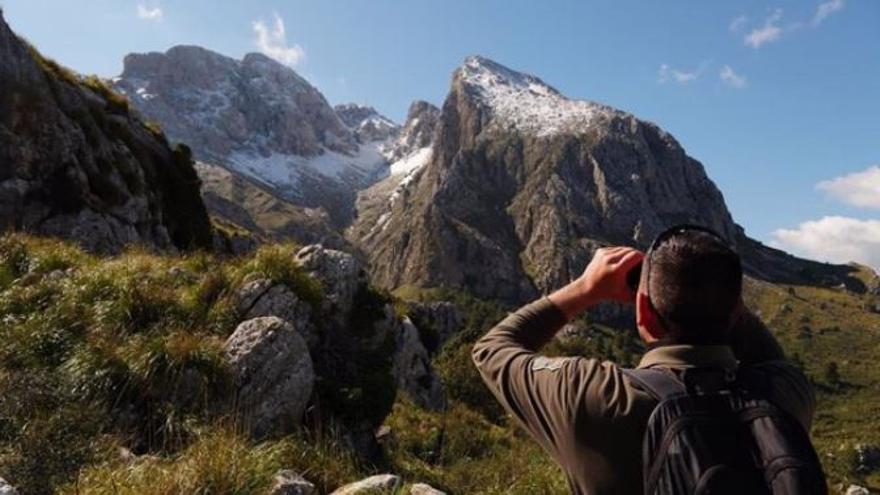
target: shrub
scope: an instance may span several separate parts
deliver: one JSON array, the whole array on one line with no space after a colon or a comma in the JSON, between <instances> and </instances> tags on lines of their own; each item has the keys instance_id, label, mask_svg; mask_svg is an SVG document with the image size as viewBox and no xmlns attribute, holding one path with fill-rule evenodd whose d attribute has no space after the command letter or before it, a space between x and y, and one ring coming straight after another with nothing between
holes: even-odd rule
<instances>
[{"instance_id":1,"label":"shrub","mask_svg":"<svg viewBox=\"0 0 880 495\"><path fill-rule=\"evenodd\" d=\"M299 247L294 244L263 245L244 265L240 271L240 279L244 279L249 275L257 275L269 278L276 282L285 284L300 298L307 302L314 308L318 309L323 298L323 292L319 282L307 275L294 261L294 255Z\"/></svg>"},{"instance_id":2,"label":"shrub","mask_svg":"<svg viewBox=\"0 0 880 495\"><path fill-rule=\"evenodd\" d=\"M126 115L130 112L129 100L123 95L113 90L107 82L95 75L89 75L82 79L82 84L104 98L106 102L108 112Z\"/></svg>"}]
</instances>

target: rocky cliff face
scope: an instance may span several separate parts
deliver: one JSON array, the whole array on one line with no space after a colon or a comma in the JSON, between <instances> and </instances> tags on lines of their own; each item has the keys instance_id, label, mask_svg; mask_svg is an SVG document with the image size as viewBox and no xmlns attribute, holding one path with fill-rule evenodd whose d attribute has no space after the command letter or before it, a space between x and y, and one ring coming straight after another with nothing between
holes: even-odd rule
<instances>
[{"instance_id":1,"label":"rocky cliff face","mask_svg":"<svg viewBox=\"0 0 880 495\"><path fill-rule=\"evenodd\" d=\"M199 184L188 149L182 147L172 150L162 134L130 114L126 100L113 93L103 82L94 77L83 78L44 58L12 32L0 14L0 228L22 230L71 238L93 251L113 253L132 243L160 249L185 249L211 246L210 223L199 195Z\"/></svg>"},{"instance_id":2,"label":"rocky cliff face","mask_svg":"<svg viewBox=\"0 0 880 495\"><path fill-rule=\"evenodd\" d=\"M261 54L251 53L239 61L196 46L176 46L163 53L131 54L125 58L123 74L115 80L115 87L130 96L134 105L148 118L161 124L172 140L189 143L198 159L226 167L271 187L285 198L303 206L324 207L338 224L345 224L351 215L355 191L372 183L387 165L376 146L358 144L358 137L339 117L320 92L292 70Z\"/></svg>"},{"instance_id":3,"label":"rocky cliff face","mask_svg":"<svg viewBox=\"0 0 880 495\"><path fill-rule=\"evenodd\" d=\"M846 271L796 259L764 247L746 237L727 210L722 194L707 176L702 165L688 155L671 135L650 123L604 105L569 99L534 76L519 73L481 57L470 57L454 72L451 90L444 104L430 158L379 205L362 197L359 206L365 211L348 233L370 258L375 282L390 288L408 285L464 287L483 297L522 301L559 286L579 274L597 248L611 243L644 247L663 229L676 223L696 223L714 228L742 250L751 273L790 278L844 276Z\"/></svg>"},{"instance_id":4,"label":"rocky cliff face","mask_svg":"<svg viewBox=\"0 0 880 495\"><path fill-rule=\"evenodd\" d=\"M353 103L337 105L333 108L342 121L354 132L358 142L366 144L367 143L378 141L385 141L397 137L400 130L400 126L377 112L374 108Z\"/></svg>"},{"instance_id":5,"label":"rocky cliff face","mask_svg":"<svg viewBox=\"0 0 880 495\"><path fill-rule=\"evenodd\" d=\"M440 110L430 103L418 99L410 105L406 121L395 143L388 149L387 156L390 161L397 162L431 145L433 140L435 130L440 118Z\"/></svg>"},{"instance_id":6,"label":"rocky cliff face","mask_svg":"<svg viewBox=\"0 0 880 495\"><path fill-rule=\"evenodd\" d=\"M385 223L390 217L390 209L403 191L407 188L421 168L430 160L433 153L432 145L440 119L440 109L424 101L417 101L411 104L406 122L395 139L387 144L384 149L385 156L392 162L387 169L387 177L359 193L356 204L357 219L349 228L346 235L362 245L368 244L370 239L385 229Z\"/></svg>"}]
</instances>

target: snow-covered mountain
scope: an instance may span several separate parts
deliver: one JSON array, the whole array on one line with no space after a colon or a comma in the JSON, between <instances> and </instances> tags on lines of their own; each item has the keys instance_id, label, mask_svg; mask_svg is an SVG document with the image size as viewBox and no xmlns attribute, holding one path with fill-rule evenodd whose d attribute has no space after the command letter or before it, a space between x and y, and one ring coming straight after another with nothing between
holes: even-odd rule
<instances>
[{"instance_id":1,"label":"snow-covered mountain","mask_svg":"<svg viewBox=\"0 0 880 495\"><path fill-rule=\"evenodd\" d=\"M176 46L163 53L131 54L125 57L123 73L114 80L116 89L128 95L135 107L147 118L159 123L172 140L188 143L199 160L220 165L266 185L287 199L301 205L324 207L339 225L345 224L352 215L355 193L386 174L388 162L374 142L363 142L356 130L346 125L319 91L293 70L261 54L251 53L239 61L196 46ZM397 128L391 121L384 122L391 129Z\"/></svg>"},{"instance_id":2,"label":"snow-covered mountain","mask_svg":"<svg viewBox=\"0 0 880 495\"><path fill-rule=\"evenodd\" d=\"M694 223L712 227L738 246L750 275L777 281L835 284L847 283L850 269L801 260L749 239L730 215L720 191L706 174L704 166L687 154L673 136L653 124L602 104L568 98L534 76L517 72L483 57L470 57L455 71L448 94L424 155L417 160L410 147L407 170L381 181L359 195L357 219L345 234L369 257L374 282L389 289L407 286L463 288L483 297L523 302L577 277L597 247L612 244L645 247L658 232L676 223Z\"/></svg>"},{"instance_id":3,"label":"snow-covered mountain","mask_svg":"<svg viewBox=\"0 0 880 495\"><path fill-rule=\"evenodd\" d=\"M595 125L598 120L624 114L610 107L589 101L569 99L534 75L514 71L482 56L472 56L467 58L459 70L460 83L468 90L469 94L490 111L491 124L502 130L515 130L520 133L541 136L563 133L573 133L586 130Z\"/></svg>"},{"instance_id":4,"label":"snow-covered mountain","mask_svg":"<svg viewBox=\"0 0 880 495\"><path fill-rule=\"evenodd\" d=\"M157 122L172 140L187 143L200 161L221 166L261 184L293 205L324 208L337 228L346 226L355 216L355 199L358 192L387 177L405 174L425 162L439 111L427 102L415 102L405 125L401 126L366 105L348 104L331 107L321 92L293 70L261 54L251 53L238 60L195 46L176 46L163 53L130 54L125 57L123 74L113 80L115 89L127 95L135 107L148 119ZM207 181L208 188L217 181Z\"/></svg>"}]
</instances>

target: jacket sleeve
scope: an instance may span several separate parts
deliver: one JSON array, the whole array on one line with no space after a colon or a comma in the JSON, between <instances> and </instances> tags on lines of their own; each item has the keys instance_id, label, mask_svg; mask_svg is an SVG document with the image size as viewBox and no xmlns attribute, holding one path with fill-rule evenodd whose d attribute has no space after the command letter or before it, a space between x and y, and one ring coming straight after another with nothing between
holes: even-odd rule
<instances>
[{"instance_id":1,"label":"jacket sleeve","mask_svg":"<svg viewBox=\"0 0 880 495\"><path fill-rule=\"evenodd\" d=\"M521 308L500 322L474 345L473 359L485 383L508 413L546 450L563 466L575 461L576 456L585 454L585 446L577 442L598 440L607 433L595 419L600 418L610 419L630 406L631 398L619 369L611 363L579 357L549 358L538 355L536 351L549 342L566 321L560 310L546 297Z\"/></svg>"}]
</instances>

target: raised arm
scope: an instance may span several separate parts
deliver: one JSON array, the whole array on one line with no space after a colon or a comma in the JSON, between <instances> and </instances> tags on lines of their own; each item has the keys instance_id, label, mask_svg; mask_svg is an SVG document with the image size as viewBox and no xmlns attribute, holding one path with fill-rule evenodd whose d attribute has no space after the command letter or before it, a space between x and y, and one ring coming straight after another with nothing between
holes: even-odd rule
<instances>
[{"instance_id":1,"label":"raised arm","mask_svg":"<svg viewBox=\"0 0 880 495\"><path fill-rule=\"evenodd\" d=\"M572 317L602 300L632 300L625 282L626 272L642 258L640 252L627 248L600 249L583 275L568 285L550 295L523 307L500 322L474 345L473 360L489 389L505 409L562 465L574 447L575 437L572 433L578 412L584 410L587 402L601 414L609 407L628 402L620 373L613 364L585 358L549 358L538 355L537 351L554 337L555 333ZM585 401L588 396L602 397L603 401Z\"/></svg>"}]
</instances>

